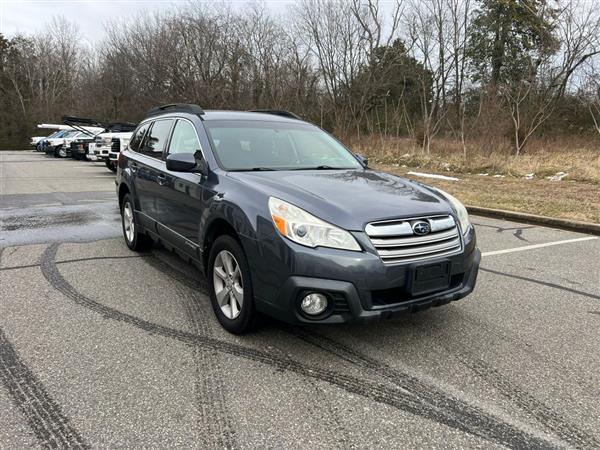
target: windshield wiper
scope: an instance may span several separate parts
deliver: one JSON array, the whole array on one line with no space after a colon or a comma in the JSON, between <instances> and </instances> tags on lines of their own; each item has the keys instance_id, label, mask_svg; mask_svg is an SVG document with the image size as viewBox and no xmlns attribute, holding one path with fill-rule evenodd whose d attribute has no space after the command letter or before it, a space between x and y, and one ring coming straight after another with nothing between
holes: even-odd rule
<instances>
[{"instance_id":1,"label":"windshield wiper","mask_svg":"<svg viewBox=\"0 0 600 450\"><path fill-rule=\"evenodd\" d=\"M267 167L252 167L254 168L235 169L229 171L234 172L254 171L274 171L278 169L275 169Z\"/></svg>"},{"instance_id":2,"label":"windshield wiper","mask_svg":"<svg viewBox=\"0 0 600 450\"><path fill-rule=\"evenodd\" d=\"M349 169L351 168L343 167L335 167L327 165L318 165L319 166L293 168L295 169L292 170L344 170Z\"/></svg>"}]
</instances>

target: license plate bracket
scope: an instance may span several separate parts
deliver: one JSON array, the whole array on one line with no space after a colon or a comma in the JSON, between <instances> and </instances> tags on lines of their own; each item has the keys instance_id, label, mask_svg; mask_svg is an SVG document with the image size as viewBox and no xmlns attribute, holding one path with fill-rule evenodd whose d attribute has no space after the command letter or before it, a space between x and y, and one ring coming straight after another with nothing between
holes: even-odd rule
<instances>
[{"instance_id":1,"label":"license plate bracket","mask_svg":"<svg viewBox=\"0 0 600 450\"><path fill-rule=\"evenodd\" d=\"M443 261L441 262L416 266L413 271L411 287L411 295L416 296L423 295L429 293L446 289L450 286L450 261Z\"/></svg>"}]
</instances>

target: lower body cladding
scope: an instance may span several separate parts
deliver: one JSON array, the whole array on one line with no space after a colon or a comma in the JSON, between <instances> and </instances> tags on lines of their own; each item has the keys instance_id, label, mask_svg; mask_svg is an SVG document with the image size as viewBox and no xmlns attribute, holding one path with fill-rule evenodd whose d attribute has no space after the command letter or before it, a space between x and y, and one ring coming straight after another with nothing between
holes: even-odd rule
<instances>
[{"instance_id":1,"label":"lower body cladding","mask_svg":"<svg viewBox=\"0 0 600 450\"><path fill-rule=\"evenodd\" d=\"M463 298L472 292L475 286L481 255L477 248L474 230L471 226L463 238L462 252L453 255L398 264L384 264L373 248L363 252L356 252L324 248L308 248L294 243L277 235L264 236L258 241L242 241L248 253L257 310L289 323L330 323L358 322L390 318L403 313L414 312L448 303ZM318 294L321 299L326 299L322 312L314 315L307 314L302 307L303 300L308 306L315 297L307 298L310 294ZM360 233L353 234L367 248L368 238Z\"/></svg>"}]
</instances>

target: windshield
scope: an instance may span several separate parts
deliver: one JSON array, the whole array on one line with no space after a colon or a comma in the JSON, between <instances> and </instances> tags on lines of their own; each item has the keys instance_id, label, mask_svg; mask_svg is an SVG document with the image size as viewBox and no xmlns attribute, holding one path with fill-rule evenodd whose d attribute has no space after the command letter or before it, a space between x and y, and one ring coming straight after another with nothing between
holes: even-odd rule
<instances>
[{"instance_id":1,"label":"windshield","mask_svg":"<svg viewBox=\"0 0 600 450\"><path fill-rule=\"evenodd\" d=\"M66 138L74 137L80 133L80 132L76 130L71 130L73 131L68 131L61 137Z\"/></svg>"},{"instance_id":2,"label":"windshield","mask_svg":"<svg viewBox=\"0 0 600 450\"><path fill-rule=\"evenodd\" d=\"M57 131L48 136L48 138L59 138L63 136L65 132L64 130L61 130Z\"/></svg>"},{"instance_id":3,"label":"windshield","mask_svg":"<svg viewBox=\"0 0 600 450\"><path fill-rule=\"evenodd\" d=\"M299 170L322 169L352 169L362 167L353 155L329 134L314 126L301 123L279 122L237 121L206 121L204 124L208 132L212 146L220 163L225 170L236 171L261 170Z\"/></svg>"}]
</instances>

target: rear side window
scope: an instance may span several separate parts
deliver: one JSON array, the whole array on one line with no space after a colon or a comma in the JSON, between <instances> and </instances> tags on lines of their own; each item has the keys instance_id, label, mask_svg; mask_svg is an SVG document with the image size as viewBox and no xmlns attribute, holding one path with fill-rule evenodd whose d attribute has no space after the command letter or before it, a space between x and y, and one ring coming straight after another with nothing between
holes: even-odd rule
<instances>
[{"instance_id":1,"label":"rear side window","mask_svg":"<svg viewBox=\"0 0 600 450\"><path fill-rule=\"evenodd\" d=\"M161 158L173 124L173 120L166 119L168 120L159 120L155 121L147 134L139 151L144 154L156 158Z\"/></svg>"},{"instance_id":2,"label":"rear side window","mask_svg":"<svg viewBox=\"0 0 600 450\"><path fill-rule=\"evenodd\" d=\"M200 150L200 145L194 125L186 120L178 120L175 126L169 145L169 154L178 153L187 153L194 154L195 152Z\"/></svg>"},{"instance_id":3,"label":"rear side window","mask_svg":"<svg viewBox=\"0 0 600 450\"><path fill-rule=\"evenodd\" d=\"M145 134L148 129L150 125L150 123L146 123L139 127L135 132L129 143L130 148L135 151L139 151L140 146Z\"/></svg>"}]
</instances>

